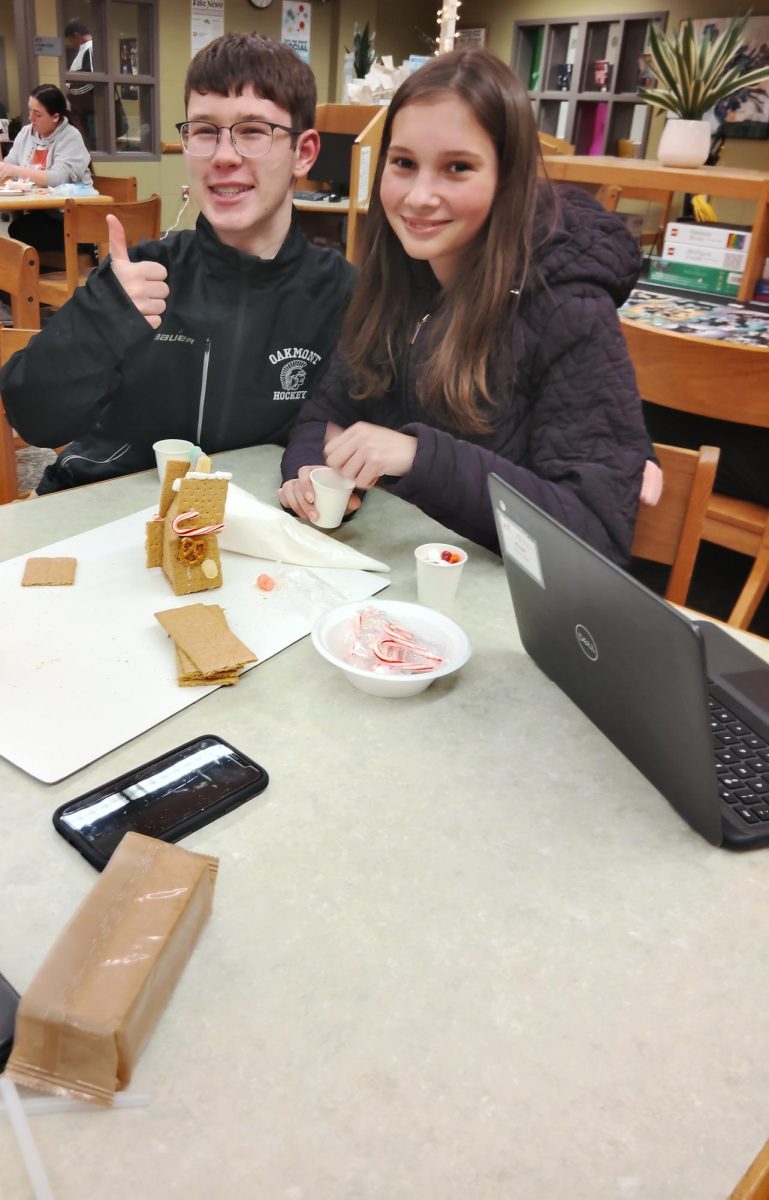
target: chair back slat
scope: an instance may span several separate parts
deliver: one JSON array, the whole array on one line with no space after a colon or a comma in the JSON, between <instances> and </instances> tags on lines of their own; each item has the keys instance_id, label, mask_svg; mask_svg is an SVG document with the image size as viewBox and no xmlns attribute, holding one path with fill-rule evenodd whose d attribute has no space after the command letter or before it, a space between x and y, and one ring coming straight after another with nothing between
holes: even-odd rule
<instances>
[{"instance_id":1,"label":"chair back slat","mask_svg":"<svg viewBox=\"0 0 769 1200\"><path fill-rule=\"evenodd\" d=\"M39 257L36 249L9 237L1 237L0 242L0 290L10 293L12 314L14 327L40 328L40 319L38 286L39 274Z\"/></svg>"},{"instance_id":2,"label":"chair back slat","mask_svg":"<svg viewBox=\"0 0 769 1200\"><path fill-rule=\"evenodd\" d=\"M121 203L137 201L137 180L135 176L123 177L99 175L92 172L92 185L100 194L111 196L114 201Z\"/></svg>"},{"instance_id":3,"label":"chair back slat","mask_svg":"<svg viewBox=\"0 0 769 1200\"><path fill-rule=\"evenodd\" d=\"M9 423L0 396L0 505L18 499L19 494L16 453L13 431ZM17 350L23 349L38 330L30 329L0 327L0 366L4 365Z\"/></svg>"},{"instance_id":4,"label":"chair back slat","mask_svg":"<svg viewBox=\"0 0 769 1200\"><path fill-rule=\"evenodd\" d=\"M632 551L633 556L672 566L665 595L671 602L685 604L698 551L702 540L708 504L711 499L720 452L717 448L706 446L697 451L657 444L655 449L663 474L663 494L656 506L640 505L637 520Z\"/></svg>"},{"instance_id":5,"label":"chair back slat","mask_svg":"<svg viewBox=\"0 0 769 1200\"><path fill-rule=\"evenodd\" d=\"M101 259L109 252L109 234L106 218L111 212L119 219L125 231L128 246L132 246L143 240L160 237L161 201L159 195L154 194L147 200L133 203L89 204L70 199L66 200L64 207L65 272L45 275L40 280L39 294L41 302L56 307L63 305L86 280L78 254L78 244L96 244Z\"/></svg>"}]
</instances>

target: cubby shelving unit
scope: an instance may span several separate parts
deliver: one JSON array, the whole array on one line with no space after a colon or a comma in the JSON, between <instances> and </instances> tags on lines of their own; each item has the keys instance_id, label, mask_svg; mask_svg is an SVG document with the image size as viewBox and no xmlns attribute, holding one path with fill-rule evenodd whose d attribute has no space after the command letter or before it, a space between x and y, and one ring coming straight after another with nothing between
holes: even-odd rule
<instances>
[{"instance_id":1,"label":"cubby shelving unit","mask_svg":"<svg viewBox=\"0 0 769 1200\"><path fill-rule=\"evenodd\" d=\"M512 65L528 89L540 131L572 142L576 154L617 155L620 140L638 144L638 154L644 154L652 109L637 96L647 52L649 26L653 21L664 30L668 15L666 11L588 17L518 21L515 25Z\"/></svg>"}]
</instances>

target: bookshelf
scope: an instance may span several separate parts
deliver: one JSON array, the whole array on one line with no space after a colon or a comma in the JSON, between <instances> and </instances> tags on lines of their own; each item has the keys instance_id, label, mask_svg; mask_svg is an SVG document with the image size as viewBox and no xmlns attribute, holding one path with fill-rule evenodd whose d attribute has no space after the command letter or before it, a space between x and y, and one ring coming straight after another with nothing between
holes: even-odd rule
<instances>
[{"instance_id":1,"label":"bookshelf","mask_svg":"<svg viewBox=\"0 0 769 1200\"><path fill-rule=\"evenodd\" d=\"M666 11L588 17L518 21L515 25L512 66L529 90L540 132L571 142L577 155L617 154L619 141L637 142L639 157L645 152L652 109L637 98L637 89L644 66L650 23L655 22L664 30L668 15Z\"/></svg>"}]
</instances>

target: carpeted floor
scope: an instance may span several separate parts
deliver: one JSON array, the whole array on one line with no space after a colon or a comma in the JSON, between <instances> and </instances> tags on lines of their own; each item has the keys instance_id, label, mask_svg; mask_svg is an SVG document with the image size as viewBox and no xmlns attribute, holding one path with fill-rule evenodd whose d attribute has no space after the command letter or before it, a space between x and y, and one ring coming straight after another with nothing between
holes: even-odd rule
<instances>
[{"instance_id":1,"label":"carpeted floor","mask_svg":"<svg viewBox=\"0 0 769 1200\"><path fill-rule=\"evenodd\" d=\"M47 465L57 457L55 451L36 447L28 447L17 451L17 469L19 484L19 491L23 493L36 487Z\"/></svg>"}]
</instances>

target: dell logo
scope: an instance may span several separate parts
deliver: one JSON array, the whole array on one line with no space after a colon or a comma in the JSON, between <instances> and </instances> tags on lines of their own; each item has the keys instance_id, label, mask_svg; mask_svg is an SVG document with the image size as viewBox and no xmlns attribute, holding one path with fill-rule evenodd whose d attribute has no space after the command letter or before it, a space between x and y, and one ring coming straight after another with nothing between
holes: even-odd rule
<instances>
[{"instance_id":1,"label":"dell logo","mask_svg":"<svg viewBox=\"0 0 769 1200\"><path fill-rule=\"evenodd\" d=\"M579 647L586 657L592 661L597 661L598 657L598 649L595 641L587 629L581 624L575 625L575 634Z\"/></svg>"}]
</instances>

